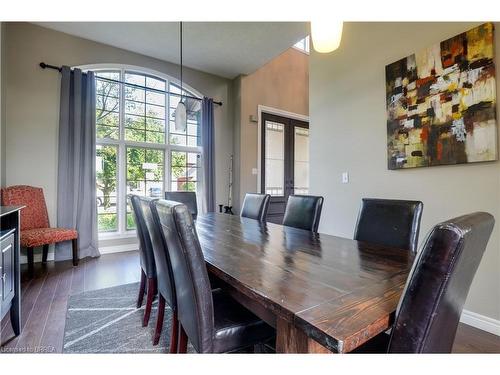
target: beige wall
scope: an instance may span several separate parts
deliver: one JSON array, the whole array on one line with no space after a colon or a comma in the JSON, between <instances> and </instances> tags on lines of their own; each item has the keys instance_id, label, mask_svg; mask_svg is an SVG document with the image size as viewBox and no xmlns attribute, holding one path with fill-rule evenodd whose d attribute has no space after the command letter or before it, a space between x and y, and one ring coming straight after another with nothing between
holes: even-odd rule
<instances>
[{"instance_id":1,"label":"beige wall","mask_svg":"<svg viewBox=\"0 0 500 375\"><path fill-rule=\"evenodd\" d=\"M249 121L251 115L257 117L258 106L262 105L306 116L309 114L309 56L291 47L286 51L250 75L239 77L234 83L235 91L237 96L235 112L235 134L239 139L235 140L235 167L236 175L233 193L235 197L234 206L238 208L246 192L257 192L257 176L252 174L252 169L258 167L257 162L258 138L257 123Z\"/></svg>"},{"instance_id":2,"label":"beige wall","mask_svg":"<svg viewBox=\"0 0 500 375\"><path fill-rule=\"evenodd\" d=\"M345 23L341 48L327 56L312 52L310 64L310 92L311 192L326 196L320 231L342 236L352 237L361 197L384 197L423 200L424 206L420 241L434 224L457 215L481 210L490 212L496 217L497 223L487 249L472 285L465 309L496 319L500 319L500 163L496 162L393 171L387 170L386 149L385 75L384 66L423 48L474 27L474 23L404 23ZM344 170L350 173L350 183L341 184L341 174ZM497 34L495 49L500 52L500 39ZM497 86L500 81L499 67L497 59Z\"/></svg>"},{"instance_id":3,"label":"beige wall","mask_svg":"<svg viewBox=\"0 0 500 375\"><path fill-rule=\"evenodd\" d=\"M6 133L7 143L6 154L7 158L6 181L7 185L20 184L29 184L44 187L51 224L56 222L57 141L59 108L59 88L60 80L57 72L50 70L43 70L37 65L42 61L50 64L75 66L87 64L104 63L126 64L148 68L175 77L179 75L179 67L173 64L102 44L75 37L27 23L8 23L6 29L6 66L8 73L4 82L6 86ZM231 80L189 69L184 69L184 78L186 83L203 94L223 102L223 107L215 106L216 140L216 196L218 200L227 196L227 169L221 167L232 153L232 107Z\"/></svg>"}]
</instances>

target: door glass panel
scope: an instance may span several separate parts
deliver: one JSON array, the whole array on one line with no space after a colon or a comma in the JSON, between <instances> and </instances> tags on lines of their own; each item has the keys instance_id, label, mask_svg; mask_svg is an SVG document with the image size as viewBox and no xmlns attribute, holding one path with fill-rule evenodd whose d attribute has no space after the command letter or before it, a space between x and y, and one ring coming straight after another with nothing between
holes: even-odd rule
<instances>
[{"instance_id":1,"label":"door glass panel","mask_svg":"<svg viewBox=\"0 0 500 375\"><path fill-rule=\"evenodd\" d=\"M284 133L285 128L284 124L269 121L265 121L265 193L275 196L284 196L284 141L285 140Z\"/></svg>"},{"instance_id":2,"label":"door glass panel","mask_svg":"<svg viewBox=\"0 0 500 375\"><path fill-rule=\"evenodd\" d=\"M294 136L294 194L309 194L309 129L299 127L295 127Z\"/></svg>"}]
</instances>

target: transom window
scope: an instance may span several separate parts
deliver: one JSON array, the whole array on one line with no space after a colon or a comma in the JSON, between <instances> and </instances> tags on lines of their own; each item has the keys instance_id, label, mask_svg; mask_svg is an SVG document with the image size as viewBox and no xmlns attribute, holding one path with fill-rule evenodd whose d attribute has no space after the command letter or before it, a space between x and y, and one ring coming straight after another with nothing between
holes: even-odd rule
<instances>
[{"instance_id":1,"label":"transom window","mask_svg":"<svg viewBox=\"0 0 500 375\"><path fill-rule=\"evenodd\" d=\"M309 36L308 36L304 38L295 43L293 47L299 50L304 53L309 54L310 52L310 40Z\"/></svg>"},{"instance_id":2,"label":"transom window","mask_svg":"<svg viewBox=\"0 0 500 375\"><path fill-rule=\"evenodd\" d=\"M164 78L134 70L120 69L108 69L104 70L94 70L96 78L96 183L98 214L98 228L101 235L105 233L124 234L136 228L127 199L128 193L152 197L163 197L165 191L199 191L201 178L201 101L193 98L184 98L188 116L186 132L177 131L174 126L175 110L181 98L180 87ZM200 96L187 90L183 90L182 95L194 97Z\"/></svg>"}]
</instances>

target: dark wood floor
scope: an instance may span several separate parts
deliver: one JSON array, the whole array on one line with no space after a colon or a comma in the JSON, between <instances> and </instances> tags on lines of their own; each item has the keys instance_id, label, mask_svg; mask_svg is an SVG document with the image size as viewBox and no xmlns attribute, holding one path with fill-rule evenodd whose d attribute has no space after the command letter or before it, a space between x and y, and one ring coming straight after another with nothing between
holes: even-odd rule
<instances>
[{"instance_id":1,"label":"dark wood floor","mask_svg":"<svg viewBox=\"0 0 500 375\"><path fill-rule=\"evenodd\" d=\"M130 283L139 281L140 271L138 252L130 252L103 255L99 258L81 260L78 267L73 267L71 261L49 262L44 265L40 263L35 264L35 276L31 280L27 274L27 269L24 264L21 269L22 323L22 334L18 337L14 337L7 314L1 324L1 341L3 345L0 352L62 352L63 338L68 297L72 294Z\"/></svg>"},{"instance_id":2,"label":"dark wood floor","mask_svg":"<svg viewBox=\"0 0 500 375\"><path fill-rule=\"evenodd\" d=\"M139 281L139 259L137 251L112 254L104 255L99 258L82 260L77 268L72 267L71 261L57 262L50 262L45 265L36 264L35 278L31 279L27 277L25 265L22 269L22 334L18 337L14 337L8 316L1 322L1 341L3 345L0 352L62 352L67 302L69 295L81 292L109 287ZM485 332L460 323L453 350L456 353L500 353L500 337Z\"/></svg>"}]
</instances>

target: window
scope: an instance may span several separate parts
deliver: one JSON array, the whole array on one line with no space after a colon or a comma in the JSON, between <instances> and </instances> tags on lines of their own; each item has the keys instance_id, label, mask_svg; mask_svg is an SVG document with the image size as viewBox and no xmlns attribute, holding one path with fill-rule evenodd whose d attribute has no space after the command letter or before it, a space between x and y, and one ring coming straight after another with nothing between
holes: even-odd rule
<instances>
[{"instance_id":1,"label":"window","mask_svg":"<svg viewBox=\"0 0 500 375\"><path fill-rule=\"evenodd\" d=\"M181 95L181 88L167 79L138 71L125 69L110 69L108 70L95 70L96 80L96 180L98 215L98 229L102 236L105 232L122 235L136 228L127 199L127 194L135 194L153 197L163 197L166 190L175 191L199 191L201 175L201 100L190 98L184 99L187 108L188 122L186 132L180 132L174 127L175 111ZM194 93L183 89L183 96L200 97Z\"/></svg>"},{"instance_id":2,"label":"window","mask_svg":"<svg viewBox=\"0 0 500 375\"><path fill-rule=\"evenodd\" d=\"M171 151L171 169L172 173L171 180L171 191L197 191L199 171L200 167L199 158L197 153L176 151Z\"/></svg>"},{"instance_id":3,"label":"window","mask_svg":"<svg viewBox=\"0 0 500 375\"><path fill-rule=\"evenodd\" d=\"M164 180L163 176L164 156L164 150L143 148L144 147L126 147L126 176L127 194L131 193L139 195L159 198L163 197L163 188ZM127 205L127 221L126 229L135 229L135 224L131 212L131 206Z\"/></svg>"},{"instance_id":4,"label":"window","mask_svg":"<svg viewBox=\"0 0 500 375\"><path fill-rule=\"evenodd\" d=\"M97 195L98 217L98 226L100 231L118 231L117 204L117 162L118 148L114 145L96 145L96 175Z\"/></svg>"},{"instance_id":5,"label":"window","mask_svg":"<svg viewBox=\"0 0 500 375\"><path fill-rule=\"evenodd\" d=\"M285 149L285 125L277 122L266 121L265 130L265 184L265 193L274 196L283 196L285 187L284 185Z\"/></svg>"},{"instance_id":6,"label":"window","mask_svg":"<svg viewBox=\"0 0 500 375\"><path fill-rule=\"evenodd\" d=\"M304 38L295 43L293 47L307 54L311 53L310 52L310 41L309 36L308 36Z\"/></svg>"}]
</instances>

